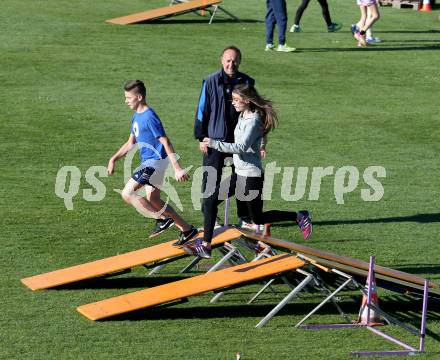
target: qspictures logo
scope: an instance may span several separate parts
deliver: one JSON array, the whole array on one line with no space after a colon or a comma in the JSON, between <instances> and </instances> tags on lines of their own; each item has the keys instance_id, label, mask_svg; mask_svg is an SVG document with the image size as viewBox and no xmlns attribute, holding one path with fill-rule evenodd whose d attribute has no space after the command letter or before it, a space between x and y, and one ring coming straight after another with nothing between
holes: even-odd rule
<instances>
[{"instance_id":1,"label":"qspictures logo","mask_svg":"<svg viewBox=\"0 0 440 360\"><path fill-rule=\"evenodd\" d=\"M385 191L380 179L386 178L386 170L383 166L377 165L360 168L354 165L317 167L278 167L276 162L266 163L264 174L265 179L262 194L263 200L271 200L274 193L279 192L283 201L294 202L306 199L310 201L319 201L321 194L321 187L325 181L327 185L332 182L333 196L327 199L334 202L340 206L346 203L346 195L357 193L364 202L377 202L383 198ZM107 194L107 188L103 180L108 177L106 166L92 165L83 174L77 166L62 166L57 173L55 184L55 195L63 200L67 210L74 210L74 199L81 195L85 201L96 202L104 201ZM193 209L200 210L202 200L210 195L209 190L214 185L217 178L217 169L210 167L190 167L186 169L191 177L191 200ZM180 211L184 211L179 192L173 179L175 174L169 165L165 173L164 181L161 187L162 197L166 203L172 202ZM133 159L138 150L133 150L125 157L123 166L124 176L124 183L133 175ZM224 176L220 189L219 198L224 199L226 195L230 179L227 175L231 173L230 167L226 165ZM258 193L234 194L239 200L248 201L259 195ZM202 177L207 176L206 192L202 192ZM274 184L279 183L281 178L281 186L277 189ZM111 189L120 194L122 189ZM141 190L138 197L143 196Z\"/></svg>"}]
</instances>

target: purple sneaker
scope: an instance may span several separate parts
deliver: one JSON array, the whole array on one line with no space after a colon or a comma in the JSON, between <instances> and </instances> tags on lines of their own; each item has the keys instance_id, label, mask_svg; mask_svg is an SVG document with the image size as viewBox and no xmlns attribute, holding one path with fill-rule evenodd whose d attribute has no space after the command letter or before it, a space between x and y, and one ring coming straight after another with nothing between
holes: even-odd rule
<instances>
[{"instance_id":1,"label":"purple sneaker","mask_svg":"<svg viewBox=\"0 0 440 360\"><path fill-rule=\"evenodd\" d=\"M205 259L211 258L211 249L208 249L205 245L204 247L202 239L197 239L193 242L187 244L183 246L183 250L187 253L191 255L197 256L201 258L207 258Z\"/></svg>"},{"instance_id":2,"label":"purple sneaker","mask_svg":"<svg viewBox=\"0 0 440 360\"><path fill-rule=\"evenodd\" d=\"M312 227L311 216L308 210L303 210L298 212L297 217L297 222L300 229L302 233L304 239L306 240L311 236L312 232Z\"/></svg>"}]
</instances>

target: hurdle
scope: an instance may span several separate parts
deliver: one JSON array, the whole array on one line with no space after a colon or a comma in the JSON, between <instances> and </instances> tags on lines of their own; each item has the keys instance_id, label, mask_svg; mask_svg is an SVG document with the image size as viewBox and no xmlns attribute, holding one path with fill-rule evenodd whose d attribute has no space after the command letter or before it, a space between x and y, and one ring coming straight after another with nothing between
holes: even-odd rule
<instances>
[{"instance_id":1,"label":"hurdle","mask_svg":"<svg viewBox=\"0 0 440 360\"><path fill-rule=\"evenodd\" d=\"M297 253L297 257L301 258L305 261L310 260L312 264L319 268L329 266L329 271L346 279L344 283L333 292L300 321L295 326L310 329L347 328L364 328L403 348L405 350L377 351L355 351L350 354L354 356L384 356L397 355L404 356L422 354L425 348L426 322L429 291L434 295L439 296L438 285L425 279L400 271L380 266L374 265L374 257L370 257L369 263L360 260L342 256L312 248L257 234L250 233L241 229L245 237L264 242L276 248L288 249ZM422 309L420 330L405 324L383 311L371 301L372 287L372 280L374 274L386 281L405 287L407 291L419 294L422 284ZM367 324L348 323L344 324L328 324L302 325L306 320L323 306L327 302L334 299L336 294L351 283L362 291L367 297ZM371 309L382 315L388 324L394 324L418 337L419 341L418 349L374 327L370 322L370 313ZM354 276L367 277L367 292L355 281ZM256 327L262 327L265 323L265 317ZM367 267L369 272L364 273ZM284 300L288 300L289 294ZM312 256L311 260L308 256Z\"/></svg>"},{"instance_id":2,"label":"hurdle","mask_svg":"<svg viewBox=\"0 0 440 360\"><path fill-rule=\"evenodd\" d=\"M173 1L170 6L163 7L116 18L106 20L107 23L122 25L134 24L154 20L156 20L172 16L180 15L185 13L208 9L212 7L211 15L208 23L211 24L218 10L223 12L235 20L240 22L240 19L219 5L223 0L192 0L190 1Z\"/></svg>"},{"instance_id":3,"label":"hurdle","mask_svg":"<svg viewBox=\"0 0 440 360\"><path fill-rule=\"evenodd\" d=\"M251 232L243 229L238 229L245 238L265 243L276 249L291 251L297 254L302 254L315 261L316 263L329 268L333 268L351 275L366 279L369 271L369 263L362 260L336 254L326 251L284 240ZM408 291L422 295L423 293L425 279L418 276L401 271L379 265L375 265L375 274L377 279L383 282L389 282L403 288ZM429 280L428 285L431 293L440 297L439 285Z\"/></svg>"},{"instance_id":4,"label":"hurdle","mask_svg":"<svg viewBox=\"0 0 440 360\"><path fill-rule=\"evenodd\" d=\"M325 301L320 304L310 313L295 326L307 329L324 329L347 328L351 327L356 328L361 328L363 327L389 341L403 348L405 350L373 351L357 351L351 352L351 355L360 357L375 356L384 356L397 355L402 356L419 354L424 352L426 329L427 310L429 289L428 281L425 278L424 283L420 331L403 323L381 310L379 307L372 302L372 284L374 276L374 258L372 255L370 259L368 276L367 281L367 293L363 295L367 295L367 301L366 305L367 311L367 320L365 324L354 323L342 324L325 324L301 325L304 321L323 305ZM393 323L398 326L411 333L419 338L419 345L418 349L374 327L370 320L370 313L373 310L380 314L389 324ZM348 281L353 281L350 277Z\"/></svg>"}]
</instances>

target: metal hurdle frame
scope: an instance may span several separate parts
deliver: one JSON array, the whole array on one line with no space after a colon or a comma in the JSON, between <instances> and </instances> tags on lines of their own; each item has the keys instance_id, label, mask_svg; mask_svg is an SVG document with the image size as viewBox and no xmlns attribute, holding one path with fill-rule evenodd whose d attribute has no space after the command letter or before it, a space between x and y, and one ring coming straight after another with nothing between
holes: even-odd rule
<instances>
[{"instance_id":1,"label":"metal hurdle frame","mask_svg":"<svg viewBox=\"0 0 440 360\"><path fill-rule=\"evenodd\" d=\"M332 292L325 286L312 274L298 268L297 272L306 276L303 280L262 319L256 326L256 328L261 328L271 319L288 303L295 297L313 280L323 291L328 293L328 296L295 326L310 329L358 327L365 327L370 331L403 348L405 350L377 351L362 351L352 352L351 355L356 356L387 356L394 355L405 356L423 353L425 349L426 323L429 289L429 282L425 278L423 293L422 316L420 330L411 327L401 322L383 311L372 302L372 285L374 273L374 256L370 256L369 267L367 281L367 324L356 323L309 325L301 325L330 300L341 314L348 322L349 320L335 301L335 296L352 282L364 295L365 289L353 277L337 269L331 269L332 272L346 279L337 289ZM419 337L419 345L418 349L375 328L370 321L370 310L372 309L382 315L385 320L388 324L392 323ZM250 301L254 301L275 279L270 279ZM227 199L225 206L225 225L228 225L229 207L229 199ZM303 260L314 266L320 266L301 254L296 254ZM211 302L221 296L221 293L215 296ZM292 287L289 283L284 281Z\"/></svg>"},{"instance_id":2,"label":"metal hurdle frame","mask_svg":"<svg viewBox=\"0 0 440 360\"><path fill-rule=\"evenodd\" d=\"M211 24L218 10L222 11L238 22L242 21L236 16L219 5L217 4L218 5L214 5L208 6L213 8L213 10L211 10L207 8L202 8L199 14L198 10L194 10L190 11L193 12L197 14L197 15L204 16L204 11L208 11L210 13L210 17L209 24ZM170 6L176 4L182 3L189 2L189 0L171 0L170 5Z\"/></svg>"},{"instance_id":3,"label":"metal hurdle frame","mask_svg":"<svg viewBox=\"0 0 440 360\"><path fill-rule=\"evenodd\" d=\"M338 287L335 291L331 292L323 280L318 278L312 271L308 272L298 268L296 271L301 274L306 276L304 280L299 283L296 287L288 284L292 289L290 293L276 305L274 309L265 316L256 326L257 328L261 328L289 302L295 297L308 285L313 281L315 286L316 286L324 293L328 295L324 300L295 326L298 327L308 318L321 308L326 302L331 301L341 316L348 322L349 318L342 310L335 299L335 296L351 282L357 284L352 277L341 272L347 279L342 285ZM301 254L295 255L311 266L316 266L326 270L330 270L320 265L316 264L309 258ZM260 294L266 288L262 288L258 294L254 298Z\"/></svg>"},{"instance_id":4,"label":"metal hurdle frame","mask_svg":"<svg viewBox=\"0 0 440 360\"><path fill-rule=\"evenodd\" d=\"M371 300L372 276L374 269L374 257L370 256L370 262L368 284L367 316L367 323L366 328L376 334L391 342L404 348L406 350L378 351L362 351L352 352L351 354L355 356L386 356L393 355L404 356L420 354L424 352L425 348L426 323L429 289L429 282L425 279L424 284L422 308L422 314L420 330L408 326L402 323L394 321L397 319L391 318L392 322L402 327L406 330L419 337L419 348L417 349L369 325L370 307L382 314L384 314L380 309L372 304Z\"/></svg>"},{"instance_id":5,"label":"metal hurdle frame","mask_svg":"<svg viewBox=\"0 0 440 360\"><path fill-rule=\"evenodd\" d=\"M313 275L301 269L296 269L297 272L305 276L305 278L294 288L290 291L288 295L283 298L255 327L257 328L261 328L266 325L268 321L269 321L286 305L295 297L299 294L301 290L305 287L314 279Z\"/></svg>"},{"instance_id":6,"label":"metal hurdle frame","mask_svg":"<svg viewBox=\"0 0 440 360\"><path fill-rule=\"evenodd\" d=\"M268 257L272 256L276 254L275 250L270 247L269 245L259 242L260 245L264 247L264 248L255 258L250 261L237 249L236 249L243 262L253 262L261 259L264 257ZM276 292L272 286L272 284L277 278L272 278L264 284L262 288L246 303L251 304L261 294L268 288L270 288L274 294ZM230 198L225 198L224 226L229 226L229 216ZM225 291L222 291L217 293L211 298L210 303L215 303L224 295ZM247 240L241 239L245 241L241 243L239 238L236 243L243 247L251 250L255 250L254 248L247 244ZM286 284L292 289L296 288L282 275L281 278L285 284ZM229 246L233 246L227 242ZM220 247L220 251L224 250Z\"/></svg>"},{"instance_id":7,"label":"metal hurdle frame","mask_svg":"<svg viewBox=\"0 0 440 360\"><path fill-rule=\"evenodd\" d=\"M357 328L364 327L375 334L403 348L405 350L377 351L355 351L350 354L354 356L405 356L421 354L425 351L426 322L429 291L429 281L425 279L424 283L421 325L419 330L409 326L401 322L383 311L372 302L372 284L374 272L374 256L370 256L369 267L367 281L367 320L366 324L358 323L305 325L302 324L321 308L325 304L330 300L341 314L348 322L348 318L343 312L335 300L336 295L351 283L358 287L363 294L365 294L364 288L351 276L337 269L330 269L331 272L346 279L339 287L332 292L317 279L315 275L301 269L295 270L306 277L295 288L285 279L282 280L293 289L254 327L261 328L264 326L287 304L303 290L310 282L315 281L313 282L329 295L308 314L294 326L309 329L349 328L352 327ZM418 349L375 328L370 321L370 313L371 309L379 313L386 321L389 324L393 323L401 327L419 338L419 345ZM230 261L235 254L245 262L248 261L241 252L235 247L227 243L220 249L227 249L222 259L215 264L208 272L214 271L221 267L225 262ZM268 281L251 299L248 303L251 303L272 284L275 278ZM229 225L229 211L230 201L228 197L225 201L225 226ZM187 271L197 264L202 258L194 258L181 272ZM258 260L266 256L270 256L271 248L268 246L265 250L256 257L253 261ZM320 267L302 254L296 254L310 265ZM209 302L214 303L222 296L224 292L218 292ZM154 268L149 274L153 274L166 264L162 264Z\"/></svg>"},{"instance_id":8,"label":"metal hurdle frame","mask_svg":"<svg viewBox=\"0 0 440 360\"><path fill-rule=\"evenodd\" d=\"M313 311L305 318L302 321L309 317L327 302L331 300L339 313L348 321L348 317L347 317L334 299L335 295L344 288L350 282L355 281L351 276L338 290L333 293L324 285L322 280L318 280L316 276L301 269L295 271L305 276L305 278L295 286L290 283L284 275L280 277L286 285L288 285L291 289L288 295L283 298L256 326L256 328L260 328L264 326L286 305L313 281L322 291L330 295ZM276 276L266 282L263 286L248 302L249 305L256 300L267 288L271 288L273 292L275 292L271 285L276 280ZM274 255L274 250L266 244L263 244L266 248L251 261L256 261L264 257L268 257ZM229 212L230 200L228 197L225 201L225 226L229 225ZM314 263L312 260L301 254L297 254L303 261L314 266L323 267ZM224 291L218 293L211 298L210 303L216 303L220 297L224 295ZM240 244L244 247L250 247L245 244ZM343 274L347 277L350 276Z\"/></svg>"},{"instance_id":9,"label":"metal hurdle frame","mask_svg":"<svg viewBox=\"0 0 440 360\"><path fill-rule=\"evenodd\" d=\"M271 247L270 246L266 246L264 250L262 251L253 259L249 262L254 262L259 260L265 257L268 257L273 256L273 251ZM248 304L252 303L267 287L270 287L273 293L274 292L275 294L275 290L271 287L272 282L276 279L274 278L265 283L264 286L246 303ZM219 299L221 297L224 295L225 291L222 291L217 293L211 298L210 303L216 303Z\"/></svg>"},{"instance_id":10,"label":"metal hurdle frame","mask_svg":"<svg viewBox=\"0 0 440 360\"><path fill-rule=\"evenodd\" d=\"M350 352L354 356L389 356L393 355L400 356L416 355L424 352L425 348L426 323L429 289L429 284L428 279L424 281L423 295L422 314L420 330L411 327L401 322L384 312L372 302L372 285L374 270L374 258L372 255L370 259L368 276L367 281L367 322L364 324L360 323L344 324L328 324L306 325L301 324L320 308L330 297L326 299L295 326L307 329L320 329L341 328L356 327L354 328L365 327L370 331L403 348L405 350L377 351L360 351ZM419 345L418 349L379 330L371 325L370 318L370 309L378 312L389 323L393 323L401 327L414 335L419 336ZM333 296L338 292L342 286L352 281L359 286L357 282L348 275L334 269L331 270L340 275L348 278L346 282L333 292ZM362 287L361 292L365 291Z\"/></svg>"}]
</instances>

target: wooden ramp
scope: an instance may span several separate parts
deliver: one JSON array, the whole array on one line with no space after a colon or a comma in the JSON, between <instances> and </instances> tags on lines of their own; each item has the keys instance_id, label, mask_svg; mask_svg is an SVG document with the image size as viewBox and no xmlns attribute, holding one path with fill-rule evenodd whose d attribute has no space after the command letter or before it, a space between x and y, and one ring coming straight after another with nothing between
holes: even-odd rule
<instances>
[{"instance_id":1,"label":"wooden ramp","mask_svg":"<svg viewBox=\"0 0 440 360\"><path fill-rule=\"evenodd\" d=\"M305 264L303 261L291 255L283 254L257 261L189 278L143 290L89 304L80 306L77 309L81 314L91 320L101 320L110 317L178 300L211 291L241 284L288 271L300 268Z\"/></svg>"},{"instance_id":2,"label":"wooden ramp","mask_svg":"<svg viewBox=\"0 0 440 360\"><path fill-rule=\"evenodd\" d=\"M133 24L162 18L170 16L178 15L197 10L202 9L208 8L215 5L214 11L216 11L218 6L223 0L191 0L191 1L179 3L175 5L172 5L147 11L137 13L121 17L105 20L109 23L122 25ZM213 17L212 15L210 23Z\"/></svg>"},{"instance_id":3,"label":"wooden ramp","mask_svg":"<svg viewBox=\"0 0 440 360\"><path fill-rule=\"evenodd\" d=\"M268 237L244 230L238 229L246 238L257 241L261 241L269 245L274 248L284 250L289 250L312 257L317 262L325 266L330 266L349 273L353 275L360 275L366 277L369 267L369 263L361 260L340 255L287 241L271 237ZM381 266L375 264L374 271L376 276L399 285L406 285L419 290L423 289L425 279L412 274ZM429 287L432 289L438 289L438 284L429 281Z\"/></svg>"},{"instance_id":4,"label":"wooden ramp","mask_svg":"<svg viewBox=\"0 0 440 360\"><path fill-rule=\"evenodd\" d=\"M166 259L187 255L181 247L173 247L171 244L178 240L173 240L168 242L142 249L111 257L46 273L26 278L21 279L21 282L32 290L37 290L50 288L114 273L142 265L151 264ZM222 228L215 232L215 236L213 240L213 246L217 246L234 239L238 238L241 234L237 229L229 228ZM201 232L198 237L203 235Z\"/></svg>"}]
</instances>

